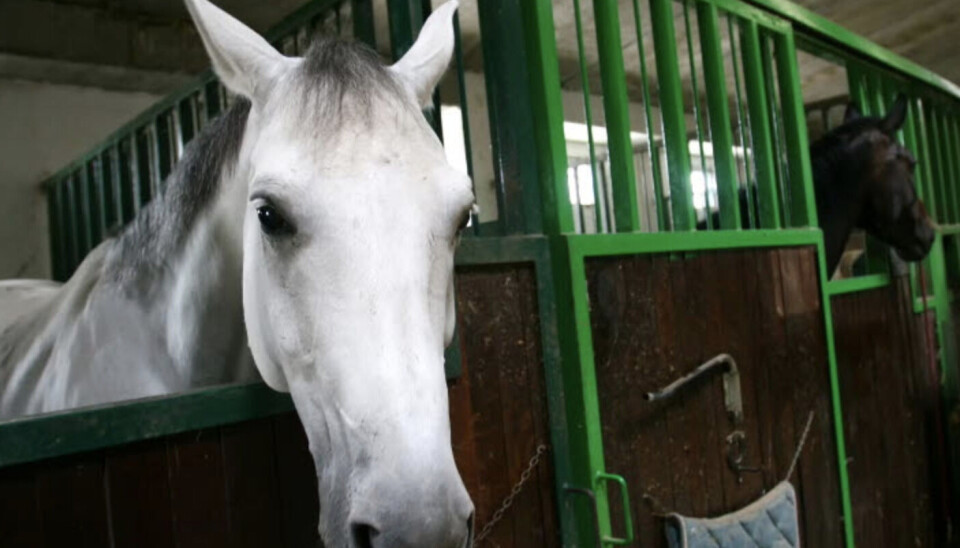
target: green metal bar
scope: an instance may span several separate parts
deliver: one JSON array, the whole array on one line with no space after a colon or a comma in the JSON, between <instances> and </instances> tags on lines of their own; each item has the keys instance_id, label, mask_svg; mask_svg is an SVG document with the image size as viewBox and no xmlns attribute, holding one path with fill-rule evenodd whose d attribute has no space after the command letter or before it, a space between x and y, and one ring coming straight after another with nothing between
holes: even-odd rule
<instances>
[{"instance_id":1,"label":"green metal bar","mask_svg":"<svg viewBox=\"0 0 960 548\"><path fill-rule=\"evenodd\" d=\"M781 102L789 165L791 201L791 221L794 226L818 226L812 179L806 124L793 35L792 32L774 35L778 79L781 96Z\"/></svg>"},{"instance_id":2,"label":"green metal bar","mask_svg":"<svg viewBox=\"0 0 960 548\"><path fill-rule=\"evenodd\" d=\"M748 148L747 144L749 119L743 106L741 87L740 69L738 61L740 57L737 52L737 44L733 18L728 15L726 17L731 50L730 56L732 63L734 81L735 111L737 115L738 136L742 150L746 151ZM747 207L746 212L741 211L740 216L746 215L749 228L758 228L758 220L754 218L754 194L752 190L755 182L751 178L749 165L745 160L744 165L744 181L739 181L739 166L734 162L735 172L738 178L737 185L745 181L745 187Z\"/></svg>"},{"instance_id":3,"label":"green metal bar","mask_svg":"<svg viewBox=\"0 0 960 548\"><path fill-rule=\"evenodd\" d=\"M939 126L937 114L932 105L926 105L925 112L928 140L928 149L932 157L931 180L937 200L937 220L946 223L950 222L948 197L945 187L945 174L943 168L943 158L939 138Z\"/></svg>"},{"instance_id":4,"label":"green metal bar","mask_svg":"<svg viewBox=\"0 0 960 548\"><path fill-rule=\"evenodd\" d=\"M95 197L92 191L90 178L86 164L78 171L79 175L78 179L80 188L81 211L82 227L84 239L82 248L84 256L94 248L98 241L95 237L94 227L97 223L92 205Z\"/></svg>"},{"instance_id":5,"label":"green metal bar","mask_svg":"<svg viewBox=\"0 0 960 548\"><path fill-rule=\"evenodd\" d=\"M960 222L960 203L958 203L957 172L957 158L953 151L953 141L951 125L951 115L946 111L942 111L940 118L940 131L941 147L943 155L945 176L943 182L945 190L949 197L950 209L950 215L949 219L951 223Z\"/></svg>"},{"instance_id":6,"label":"green metal bar","mask_svg":"<svg viewBox=\"0 0 960 548\"><path fill-rule=\"evenodd\" d=\"M560 85L559 67L555 39L552 6L544 2L520 2L521 7L529 69L528 73L532 112L542 204L544 233L549 234L572 233L574 229L573 213L569 203L566 179L567 167L566 148L563 129L563 106Z\"/></svg>"},{"instance_id":7,"label":"green metal bar","mask_svg":"<svg viewBox=\"0 0 960 548\"><path fill-rule=\"evenodd\" d=\"M656 145L649 84L646 61L645 47L643 38L641 17L638 0L633 0L633 11L641 77L642 81L642 92L648 140L648 148L651 164L651 168L653 179L653 189L658 216L657 221L658 230L662 231L666 229L669 216L663 196L663 182L659 152Z\"/></svg>"},{"instance_id":8,"label":"green metal bar","mask_svg":"<svg viewBox=\"0 0 960 548\"><path fill-rule=\"evenodd\" d=\"M622 50L617 0L594 0L593 5L602 87L614 202L616 232L629 232L641 230L637 187L630 130L629 103L627 94L625 69Z\"/></svg>"},{"instance_id":9,"label":"green metal bar","mask_svg":"<svg viewBox=\"0 0 960 548\"><path fill-rule=\"evenodd\" d=\"M477 5L481 34L486 38L482 43L487 106L494 163L494 173L500 206L498 212L503 234L541 233L543 229L540 190L534 182L537 178L537 171L533 121L530 117L531 99L528 90L527 57L522 37L519 6L510 0L487 0Z\"/></svg>"},{"instance_id":10,"label":"green metal bar","mask_svg":"<svg viewBox=\"0 0 960 548\"><path fill-rule=\"evenodd\" d=\"M926 118L922 106L917 100L910 101L910 117L914 119L916 124L917 148L914 152L918 161L917 168L917 177L923 190L925 205L930 213L937 217L938 202L934 182L934 177L932 167L931 152L928 146L928 139L929 135L926 125Z\"/></svg>"},{"instance_id":11,"label":"green metal bar","mask_svg":"<svg viewBox=\"0 0 960 548\"><path fill-rule=\"evenodd\" d=\"M670 195L673 217L673 229L679 231L695 229L695 218L691 196L689 179L691 168L686 132L684 109L675 31L673 24L672 0L651 0L651 17L659 83L661 111L663 119L664 134L671 191Z\"/></svg>"},{"instance_id":12,"label":"green metal bar","mask_svg":"<svg viewBox=\"0 0 960 548\"><path fill-rule=\"evenodd\" d=\"M953 192L954 197L955 215L954 222L960 222L960 125L958 125L958 119L956 114L952 114L946 121L948 137L947 146L947 155L950 160L952 169L951 177L948 183Z\"/></svg>"},{"instance_id":13,"label":"green metal bar","mask_svg":"<svg viewBox=\"0 0 960 548\"><path fill-rule=\"evenodd\" d=\"M715 170L717 179L721 229L737 230L741 228L738 191L737 167L733 153L733 140L731 132L731 123L719 28L719 20L716 7L712 4L699 1L697 8L706 89L708 102Z\"/></svg>"},{"instance_id":14,"label":"green metal bar","mask_svg":"<svg viewBox=\"0 0 960 548\"><path fill-rule=\"evenodd\" d=\"M101 216L103 220L103 232L105 239L119 224L119 217L117 214L117 201L116 186L114 180L114 168L112 156L112 147L105 150L100 156L99 175L101 181L102 197L103 195Z\"/></svg>"},{"instance_id":15,"label":"green metal bar","mask_svg":"<svg viewBox=\"0 0 960 548\"><path fill-rule=\"evenodd\" d=\"M60 201L59 186L46 189L47 204L49 221L49 243L51 251L51 267L54 280L64 281L66 268L65 268L63 247L64 241L64 233L63 220L60 213L61 207Z\"/></svg>"},{"instance_id":16,"label":"green metal bar","mask_svg":"<svg viewBox=\"0 0 960 548\"><path fill-rule=\"evenodd\" d=\"M66 214L68 234L68 248L70 252L67 271L68 275L72 273L80 262L85 254L83 239L83 227L82 216L81 195L77 188L77 181L74 173L65 178L61 184L65 184L66 198Z\"/></svg>"},{"instance_id":17,"label":"green metal bar","mask_svg":"<svg viewBox=\"0 0 960 548\"><path fill-rule=\"evenodd\" d=\"M827 292L830 296L874 289L887 286L891 280L890 275L886 273L879 273L838 280L830 280L826 282L827 288Z\"/></svg>"},{"instance_id":18,"label":"green metal bar","mask_svg":"<svg viewBox=\"0 0 960 548\"><path fill-rule=\"evenodd\" d=\"M376 32L374 24L374 9L372 0L351 0L351 7L354 27L353 31L355 39L360 40L376 50Z\"/></svg>"},{"instance_id":19,"label":"green metal bar","mask_svg":"<svg viewBox=\"0 0 960 548\"><path fill-rule=\"evenodd\" d=\"M827 273L825 247L822 237L817 242L817 257L820 280L821 296L826 344L833 416L837 463L840 488L845 546L851 548L855 546L854 516L852 508L849 475L848 471L849 461L847 456L843 417L843 413L832 312L832 305L829 289L829 277L831 273Z\"/></svg>"},{"instance_id":20,"label":"green metal bar","mask_svg":"<svg viewBox=\"0 0 960 548\"><path fill-rule=\"evenodd\" d=\"M577 38L578 56L585 120L587 129L588 147L591 169L591 182L596 200L599 196L599 189L597 185L598 177L596 170L597 163L593 130L593 122L591 98L584 40L584 34L582 22L580 0L573 0L575 28ZM578 213L580 217L580 230L586 233L586 228L583 207L579 200L580 193L579 189L581 182L579 176L576 176ZM598 232L600 230L601 220L599 207L595 207L595 220Z\"/></svg>"},{"instance_id":21,"label":"green metal bar","mask_svg":"<svg viewBox=\"0 0 960 548\"><path fill-rule=\"evenodd\" d=\"M888 68L922 82L946 93L956 98L960 98L960 89L957 85L925 68L890 51L817 14L812 11L789 0L746 0L751 4L761 7L793 22L796 29L811 34L831 44L837 44L843 48L857 52L862 56L872 59Z\"/></svg>"},{"instance_id":22,"label":"green metal bar","mask_svg":"<svg viewBox=\"0 0 960 548\"><path fill-rule=\"evenodd\" d=\"M697 73L694 55L694 45L689 14L689 0L681 0L683 8L683 15L692 89L693 107L700 164L700 170L704 178L705 225L707 230L712 230L713 228L708 180L708 173L704 143L704 123L700 105ZM691 184L691 192L693 191Z\"/></svg>"},{"instance_id":23,"label":"green metal bar","mask_svg":"<svg viewBox=\"0 0 960 548\"><path fill-rule=\"evenodd\" d=\"M765 84L766 95L772 126L773 148L776 161L776 183L778 187L780 200L776 204L780 211L784 227L793 226L791 215L791 207L792 195L789 185L789 178L786 165L787 161L786 154L785 136L783 130L782 110L777 90L775 71L773 64L772 40L768 36L760 35L760 41L762 66Z\"/></svg>"},{"instance_id":24,"label":"green metal bar","mask_svg":"<svg viewBox=\"0 0 960 548\"><path fill-rule=\"evenodd\" d=\"M94 218L94 241L98 244L103 240L109 226L108 222L107 213L109 206L106 192L107 188L104 180L102 166L102 156L96 158L89 163L87 168L89 180L92 187L92 211Z\"/></svg>"},{"instance_id":25,"label":"green metal bar","mask_svg":"<svg viewBox=\"0 0 960 548\"><path fill-rule=\"evenodd\" d=\"M114 198L113 213L117 227L121 227L125 225L127 221L124 215L123 190L123 185L121 177L120 149L119 144L115 144L109 150L110 174L110 182Z\"/></svg>"},{"instance_id":26,"label":"green metal bar","mask_svg":"<svg viewBox=\"0 0 960 548\"><path fill-rule=\"evenodd\" d=\"M764 228L781 228L780 211L778 205L777 179L773 145L770 127L769 107L764 83L758 26L754 21L746 20L741 23L741 39L744 75L752 134L752 151L755 165L759 202L760 226Z\"/></svg>"}]
</instances>

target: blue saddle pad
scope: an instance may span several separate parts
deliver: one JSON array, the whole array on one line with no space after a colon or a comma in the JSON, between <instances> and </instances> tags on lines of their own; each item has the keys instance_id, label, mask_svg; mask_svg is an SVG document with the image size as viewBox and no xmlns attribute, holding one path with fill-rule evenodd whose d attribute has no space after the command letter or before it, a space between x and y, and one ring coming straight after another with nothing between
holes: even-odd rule
<instances>
[{"instance_id":1,"label":"blue saddle pad","mask_svg":"<svg viewBox=\"0 0 960 548\"><path fill-rule=\"evenodd\" d=\"M714 518L692 518L673 513L666 517L666 535L670 548L799 548L799 539L796 494L792 485L785 480L762 497L737 512Z\"/></svg>"}]
</instances>

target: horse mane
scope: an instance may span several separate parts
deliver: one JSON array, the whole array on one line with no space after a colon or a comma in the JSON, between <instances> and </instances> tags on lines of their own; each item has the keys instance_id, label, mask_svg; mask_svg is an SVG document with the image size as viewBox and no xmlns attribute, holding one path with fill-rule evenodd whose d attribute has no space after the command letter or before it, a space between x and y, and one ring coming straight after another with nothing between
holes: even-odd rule
<instances>
[{"instance_id":1,"label":"horse mane","mask_svg":"<svg viewBox=\"0 0 960 548\"><path fill-rule=\"evenodd\" d=\"M107 277L120 285L157 278L164 270L172 268L171 262L183 247L205 210L216 200L225 169L232 169L237 160L251 106L249 99L239 97L228 110L205 127L186 148L182 157L166 180L162 192L117 236L105 265ZM374 96L400 98L403 89L373 50L363 44L328 38L318 38L308 49L294 77L303 94L298 119L308 127L336 124L345 117L345 99L348 95L355 110L371 116ZM134 290L145 289L139 284Z\"/></svg>"},{"instance_id":2,"label":"horse mane","mask_svg":"<svg viewBox=\"0 0 960 548\"><path fill-rule=\"evenodd\" d=\"M218 194L224 169L235 165L251 105L248 99L239 98L228 110L205 127L186 148L183 156L166 180L163 191L123 230L115 241L106 265L108 277L122 284L145 276L152 277L169 267L168 263L183 246L201 215Z\"/></svg>"}]
</instances>

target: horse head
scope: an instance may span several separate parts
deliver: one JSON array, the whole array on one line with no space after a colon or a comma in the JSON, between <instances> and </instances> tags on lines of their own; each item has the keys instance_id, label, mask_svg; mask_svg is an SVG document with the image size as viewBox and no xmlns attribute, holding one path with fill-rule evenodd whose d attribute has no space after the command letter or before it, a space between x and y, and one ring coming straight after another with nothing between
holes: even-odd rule
<instances>
[{"instance_id":1,"label":"horse head","mask_svg":"<svg viewBox=\"0 0 960 548\"><path fill-rule=\"evenodd\" d=\"M853 103L848 106L843 124L831 131L812 146L821 224L827 233L831 225L848 218L853 226L861 228L891 246L906 261L922 260L931 248L935 235L934 226L917 194L914 177L916 161L910 151L898 143L895 135L904 123L907 113L907 99L900 94L885 117L864 117ZM848 230L835 242L827 241L827 254L831 270L838 260L846 241Z\"/></svg>"},{"instance_id":2,"label":"horse head","mask_svg":"<svg viewBox=\"0 0 960 548\"><path fill-rule=\"evenodd\" d=\"M398 546L461 547L470 542L473 507L452 455L443 351L454 330L453 258L458 234L474 201L470 180L447 163L442 145L420 112L449 63L454 45L452 19L457 3L445 3L426 22L416 43L397 64L384 67L370 49L337 41L318 41L302 58L282 56L260 36L206 0L186 0L217 75L228 89L252 103L232 181L240 188L229 207L242 229L242 277L244 318L249 343L257 368L268 385L291 395L306 432L317 470L321 509L318 529L326 545L359 547Z\"/></svg>"}]
</instances>

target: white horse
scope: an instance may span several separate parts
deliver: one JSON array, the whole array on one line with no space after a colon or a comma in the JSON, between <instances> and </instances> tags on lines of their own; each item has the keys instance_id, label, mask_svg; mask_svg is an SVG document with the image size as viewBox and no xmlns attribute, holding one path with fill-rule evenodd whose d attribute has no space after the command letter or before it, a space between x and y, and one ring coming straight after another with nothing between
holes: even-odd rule
<instances>
[{"instance_id":1,"label":"white horse","mask_svg":"<svg viewBox=\"0 0 960 548\"><path fill-rule=\"evenodd\" d=\"M469 544L473 507L453 460L443 359L454 325L452 277L454 247L474 199L468 177L447 164L442 146L420 112L452 56L454 0L443 5L428 19L416 43L400 61L387 68L367 48L336 41L318 41L303 58L284 57L254 32L206 0L186 0L220 81L242 98L191 144L161 195L121 235L96 247L66 284L18 280L0 284L0 418L182 391L193 387L262 377L272 389L290 392L307 434L319 480L321 537L329 547L459 547Z\"/></svg>"}]
</instances>

